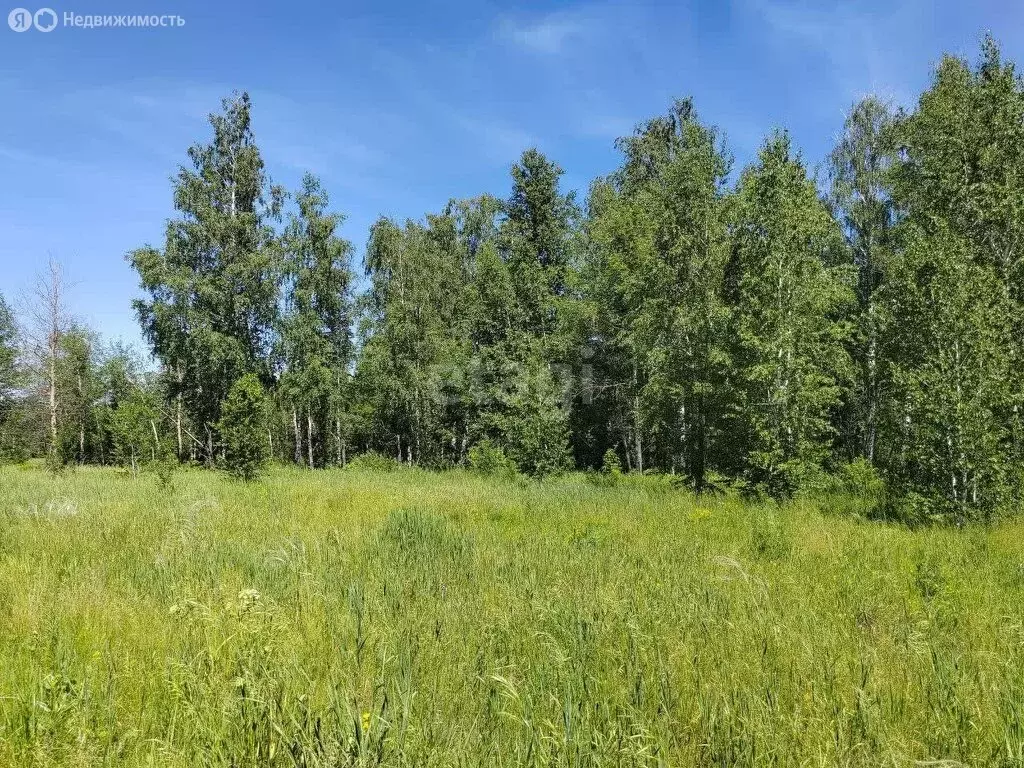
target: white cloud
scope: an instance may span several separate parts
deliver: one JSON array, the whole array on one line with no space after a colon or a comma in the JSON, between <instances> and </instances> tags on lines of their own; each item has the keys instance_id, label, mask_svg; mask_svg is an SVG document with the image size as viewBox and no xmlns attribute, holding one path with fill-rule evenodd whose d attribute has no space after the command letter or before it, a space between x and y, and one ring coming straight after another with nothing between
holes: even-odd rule
<instances>
[{"instance_id":1,"label":"white cloud","mask_svg":"<svg viewBox=\"0 0 1024 768\"><path fill-rule=\"evenodd\" d=\"M740 6L749 9L764 22L767 31L782 45L796 44L821 56L828 62L835 79L847 98L859 97L871 92L897 103L906 104L909 95L901 88L906 66L905 53L916 41L907 38L906 30L912 27L917 1L869 10L854 5L794 2L790 0L741 0ZM902 37L894 39L894 31Z\"/></svg>"},{"instance_id":2,"label":"white cloud","mask_svg":"<svg viewBox=\"0 0 1024 768\"><path fill-rule=\"evenodd\" d=\"M538 139L529 132L495 118L479 115L471 115L454 113L452 117L453 122L464 132L469 140L467 146L473 147L489 162L498 165L510 165L517 160L523 151L539 144Z\"/></svg>"},{"instance_id":3,"label":"white cloud","mask_svg":"<svg viewBox=\"0 0 1024 768\"><path fill-rule=\"evenodd\" d=\"M520 47L535 53L553 55L565 52L572 43L590 37L597 27L596 20L592 17L580 12L555 12L536 19L529 20L506 17L499 20L498 27L499 37Z\"/></svg>"}]
</instances>

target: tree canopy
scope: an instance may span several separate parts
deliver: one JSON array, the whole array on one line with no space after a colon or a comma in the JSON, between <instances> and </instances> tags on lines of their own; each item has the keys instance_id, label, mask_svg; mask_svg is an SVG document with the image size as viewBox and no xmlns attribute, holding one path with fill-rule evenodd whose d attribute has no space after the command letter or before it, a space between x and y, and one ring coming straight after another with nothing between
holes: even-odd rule
<instances>
[{"instance_id":1,"label":"tree canopy","mask_svg":"<svg viewBox=\"0 0 1024 768\"><path fill-rule=\"evenodd\" d=\"M160 244L128 253L144 294L134 308L159 370L149 373L128 350L104 347L99 336L65 314L57 272L41 295L48 309L23 337L8 306L0 300L0 455L46 453L67 462L118 462L131 466L165 457L255 475L266 459L312 467L343 466L355 454L428 467L510 468L537 477L572 470L671 474L698 493L731 489L776 496L828 492L837 476L881 492L874 511L910 520L988 520L1021 504L1024 486L1024 85L989 36L976 63L946 55L914 108L897 110L872 95L853 105L819 179L786 132L774 131L748 166L736 170L722 130L702 120L692 99L680 99L618 141L619 167L591 184L585 201L565 187L563 167L534 147L512 162L506 190L448 202L419 219L380 218L370 230L361 264L320 179L308 173L292 194L272 184L258 146L249 96L235 93L210 118L210 137L192 146L173 180L174 211Z\"/></svg>"}]
</instances>

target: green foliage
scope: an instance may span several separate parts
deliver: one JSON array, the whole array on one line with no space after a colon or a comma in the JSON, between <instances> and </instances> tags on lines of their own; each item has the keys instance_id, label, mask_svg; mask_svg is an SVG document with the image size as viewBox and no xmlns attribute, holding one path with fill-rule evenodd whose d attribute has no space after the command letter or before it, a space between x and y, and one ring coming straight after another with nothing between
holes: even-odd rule
<instances>
[{"instance_id":1,"label":"green foliage","mask_svg":"<svg viewBox=\"0 0 1024 768\"><path fill-rule=\"evenodd\" d=\"M888 453L885 463L891 486L906 498L894 498L891 508L916 519L987 520L1020 504L1024 487L1020 414L1024 401L1024 277L1017 244L1024 235L1024 89L1011 64L1003 64L996 44L987 38L976 70L962 60L946 57L938 67L932 87L922 96L917 110L900 121L896 131L906 159L894 169L894 196L904 215L898 233L900 247L883 289L892 331L886 349L892 372L892 391L887 416Z\"/></svg>"},{"instance_id":2,"label":"green foliage","mask_svg":"<svg viewBox=\"0 0 1024 768\"><path fill-rule=\"evenodd\" d=\"M0 296L0 419L2 419L13 393L16 375L16 369L15 365L17 354L18 331L14 316L1 293Z\"/></svg>"},{"instance_id":3,"label":"green foliage","mask_svg":"<svg viewBox=\"0 0 1024 768\"><path fill-rule=\"evenodd\" d=\"M822 483L821 487L811 490L809 494L812 498L816 498L821 508L828 513L864 519L876 517L883 514L887 503L888 494L885 481L878 469L863 457L858 457L851 462L842 464Z\"/></svg>"},{"instance_id":4,"label":"green foliage","mask_svg":"<svg viewBox=\"0 0 1024 768\"><path fill-rule=\"evenodd\" d=\"M535 477L541 477L566 471L571 465L567 419L561 403L561 394L549 368L535 357L531 357L524 366L517 366L504 388L497 393L499 408L489 416L487 422L497 434L503 450L523 473Z\"/></svg>"},{"instance_id":5,"label":"green foliage","mask_svg":"<svg viewBox=\"0 0 1024 768\"><path fill-rule=\"evenodd\" d=\"M0 294L0 462L24 458L25 448L16 422L18 409L15 397L19 377L16 364L18 348L18 331L14 315L8 306L2 294Z\"/></svg>"},{"instance_id":6,"label":"green foliage","mask_svg":"<svg viewBox=\"0 0 1024 768\"><path fill-rule=\"evenodd\" d=\"M341 463L350 428L344 412L349 392L349 366L354 354L351 329L354 314L351 297L351 243L338 237L335 232L344 219L341 215L327 213L328 198L319 181L311 175L306 175L297 198L298 212L293 214L284 234L284 310L280 322L279 355L284 368L278 388L283 404L295 413L292 435L296 462L322 466L331 463Z\"/></svg>"},{"instance_id":7,"label":"green foliage","mask_svg":"<svg viewBox=\"0 0 1024 768\"><path fill-rule=\"evenodd\" d=\"M217 426L223 441L225 467L229 473L243 480L250 481L256 479L264 469L268 458L268 446L266 440L266 403L264 390L255 374L246 374L232 385L227 398L221 406L221 419Z\"/></svg>"},{"instance_id":8,"label":"green foliage","mask_svg":"<svg viewBox=\"0 0 1024 768\"><path fill-rule=\"evenodd\" d=\"M605 452L602 462L601 473L614 477L622 475L622 464L616 451L610 449Z\"/></svg>"},{"instance_id":9,"label":"green foliage","mask_svg":"<svg viewBox=\"0 0 1024 768\"><path fill-rule=\"evenodd\" d=\"M409 220L403 227L383 218L373 226L365 265L372 284L366 298L365 341L357 370L357 383L372 412L372 445L376 450L392 452L402 461L432 464L461 458L466 443L468 402L464 390L468 344L468 313L463 299L468 288L465 255L466 242L453 212L429 218L427 226Z\"/></svg>"},{"instance_id":10,"label":"green foliage","mask_svg":"<svg viewBox=\"0 0 1024 768\"><path fill-rule=\"evenodd\" d=\"M96 362L98 342L94 335L81 327L73 327L63 334L59 343L59 355L57 364L58 442L56 454L61 463L84 463L93 452L92 442L96 437L93 429L92 410L93 404L101 394L100 383L96 377L97 367Z\"/></svg>"},{"instance_id":11,"label":"green foliage","mask_svg":"<svg viewBox=\"0 0 1024 768\"><path fill-rule=\"evenodd\" d=\"M887 374L883 343L886 338L884 307L879 303L879 289L885 279L888 264L893 258L896 215L892 199L892 174L899 161L894 130L895 119L888 106L870 95L857 103L847 117L842 138L830 156L831 200L841 218L847 238L846 260L856 269L856 308L852 316L854 332L850 340L850 350L856 373L846 397L844 412L841 416L840 436L849 454L874 461Z\"/></svg>"},{"instance_id":12,"label":"green foliage","mask_svg":"<svg viewBox=\"0 0 1024 768\"><path fill-rule=\"evenodd\" d=\"M607 181L598 183L592 191L588 231L593 245L587 279L600 357L594 389L600 394L595 405L611 413L616 430L626 432L633 467L641 471L649 467L677 468L691 475L700 490L710 463L715 463L715 433L721 428L723 351L728 313L721 298L728 247L725 213L725 180L731 166L715 130L698 122L691 100L679 100L666 117L657 117L640 126L633 136L618 140L625 164Z\"/></svg>"},{"instance_id":13,"label":"green foliage","mask_svg":"<svg viewBox=\"0 0 1024 768\"><path fill-rule=\"evenodd\" d=\"M505 478L512 478L517 474L518 470L516 463L506 456L501 447L495 444L491 440L484 438L469 449L467 457L469 466L475 471L483 475Z\"/></svg>"},{"instance_id":14,"label":"green foliage","mask_svg":"<svg viewBox=\"0 0 1024 768\"><path fill-rule=\"evenodd\" d=\"M1024 85L989 37L976 65L946 56L916 107L895 115L874 96L855 104L829 160L826 199L785 132L768 138L755 163L730 185L731 158L718 129L700 122L692 100L682 99L617 142L622 165L592 185L585 212L562 187L563 168L534 148L512 164L509 194L450 201L440 212L405 221L381 218L371 229L365 260L366 291L353 299L352 249L319 181L307 175L281 228L284 192L270 185L253 135L247 95L232 97L210 121L214 136L189 150L190 164L175 177L175 213L161 247L131 252L146 297L135 308L163 373L147 383L181 460L221 461L229 441L218 432L231 385L255 374L274 410L265 428L275 456L317 468L346 463L349 452L393 456L388 462L442 468L484 461L474 445L496 445L520 472L539 477L574 469L598 470L610 449L624 462L624 477L668 476L728 496L807 494L853 516L895 516L906 522L996 520L1024 501ZM36 425L48 423L45 376L28 368L12 371L12 324L0 308L0 454L39 455L53 442L55 461L119 461L144 437L115 414L130 389L100 347L84 329L61 330L58 439Z\"/></svg>"},{"instance_id":15,"label":"green foliage","mask_svg":"<svg viewBox=\"0 0 1024 768\"><path fill-rule=\"evenodd\" d=\"M517 311L516 325L518 330L546 338L559 333L560 313L565 300L574 260L574 224L579 212L572 194L564 195L559 192L559 180L565 171L534 148L525 151L512 169L513 190L506 206L506 217L497 234L499 251L508 267Z\"/></svg>"},{"instance_id":16,"label":"green foliage","mask_svg":"<svg viewBox=\"0 0 1024 768\"><path fill-rule=\"evenodd\" d=\"M69 464L63 451L59 447L52 448L46 452L44 466L52 474L59 477L74 467Z\"/></svg>"},{"instance_id":17,"label":"green foliage","mask_svg":"<svg viewBox=\"0 0 1024 768\"><path fill-rule=\"evenodd\" d=\"M155 458L150 462L149 467L153 473L157 480L159 487L164 490L173 490L174 486L174 478L179 466L178 460L170 449L168 443L163 443L159 453L157 453Z\"/></svg>"},{"instance_id":18,"label":"green foliage","mask_svg":"<svg viewBox=\"0 0 1024 768\"><path fill-rule=\"evenodd\" d=\"M207 463L215 461L215 431L230 388L241 377L257 370L266 379L274 328L277 322L281 248L270 222L279 215L281 191L270 187L250 126L250 100L246 93L224 100L222 113L209 116L213 137L209 144L195 144L188 152L192 167L181 167L174 181L174 206L180 217L168 223L163 249L141 248L127 255L148 297L134 303L145 336L157 357L170 375L171 397L180 397L189 419L200 432Z\"/></svg>"},{"instance_id":19,"label":"green foliage","mask_svg":"<svg viewBox=\"0 0 1024 768\"><path fill-rule=\"evenodd\" d=\"M401 469L403 465L392 457L384 455L374 451L369 451L360 454L348 462L348 468L353 470L384 473L391 472Z\"/></svg>"},{"instance_id":20,"label":"green foliage","mask_svg":"<svg viewBox=\"0 0 1024 768\"><path fill-rule=\"evenodd\" d=\"M167 465L174 461L169 441L166 437L161 440L162 420L159 405L159 394L141 387L135 387L118 400L110 418L114 460L130 470L133 476L137 475L140 469L146 467L153 468L161 479L170 482L170 469Z\"/></svg>"},{"instance_id":21,"label":"green foliage","mask_svg":"<svg viewBox=\"0 0 1024 768\"><path fill-rule=\"evenodd\" d=\"M778 133L763 146L758 164L743 173L734 206L734 252L730 270L732 317L731 359L737 375L731 425L744 459L743 471L749 480L775 496L791 494L816 478L831 452L835 413L853 368L845 345L851 330L842 315L852 299L849 273L837 263L843 246L840 229L821 200L799 157L792 157L789 136Z\"/></svg>"}]
</instances>

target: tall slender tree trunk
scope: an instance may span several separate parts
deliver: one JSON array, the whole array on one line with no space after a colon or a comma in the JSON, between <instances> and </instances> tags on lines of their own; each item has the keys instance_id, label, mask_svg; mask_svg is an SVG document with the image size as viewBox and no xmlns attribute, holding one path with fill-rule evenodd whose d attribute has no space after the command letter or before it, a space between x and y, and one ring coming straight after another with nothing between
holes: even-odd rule
<instances>
[{"instance_id":1,"label":"tall slender tree trunk","mask_svg":"<svg viewBox=\"0 0 1024 768\"><path fill-rule=\"evenodd\" d=\"M644 466L641 427L640 402L639 391L639 378L637 365L634 360L632 372L633 374L633 388L634 392L633 405L634 431L634 445L636 460L636 468L638 472L642 474Z\"/></svg>"},{"instance_id":2,"label":"tall slender tree trunk","mask_svg":"<svg viewBox=\"0 0 1024 768\"><path fill-rule=\"evenodd\" d=\"M85 422L84 415L80 412L78 436L78 442L79 446L78 455L78 460L79 464L84 464L85 458ZM85 403L83 379L80 373L76 382L80 405L83 410L87 407Z\"/></svg>"},{"instance_id":3,"label":"tall slender tree trunk","mask_svg":"<svg viewBox=\"0 0 1024 768\"><path fill-rule=\"evenodd\" d=\"M41 362L45 371L49 418L49 441L48 452L52 461L56 462L59 456L58 429L57 363L60 352L60 344L66 322L63 293L63 274L59 264L51 258L47 271L37 277L27 311L33 319L34 344L44 358Z\"/></svg>"},{"instance_id":4,"label":"tall slender tree trunk","mask_svg":"<svg viewBox=\"0 0 1024 768\"><path fill-rule=\"evenodd\" d=\"M182 417L182 401L181 388L183 377L180 367L177 372L178 384L178 392L176 398L176 425L177 447L177 456L180 462L183 452Z\"/></svg>"},{"instance_id":5,"label":"tall slender tree trunk","mask_svg":"<svg viewBox=\"0 0 1024 768\"><path fill-rule=\"evenodd\" d=\"M694 443L690 471L694 484L694 488L697 494L703 493L705 484L705 477L707 457L707 421L705 413L705 405L703 397L698 398L693 439Z\"/></svg>"},{"instance_id":6,"label":"tall slender tree trunk","mask_svg":"<svg viewBox=\"0 0 1024 768\"><path fill-rule=\"evenodd\" d=\"M341 431L340 418L336 417L335 422L336 452L336 464L344 466L343 452L344 452L341 435Z\"/></svg>"},{"instance_id":7,"label":"tall slender tree trunk","mask_svg":"<svg viewBox=\"0 0 1024 768\"><path fill-rule=\"evenodd\" d=\"M50 450L52 457L56 459L58 451L58 430L57 383L56 368L59 339L59 333L54 327L51 331L49 338L48 363L49 379L48 394L50 417Z\"/></svg>"},{"instance_id":8,"label":"tall slender tree trunk","mask_svg":"<svg viewBox=\"0 0 1024 768\"><path fill-rule=\"evenodd\" d=\"M877 388L877 336L874 326L874 305L870 304L868 312L869 320L869 339L867 355L867 380L865 384L867 403L865 439L865 456L869 463L874 463L874 459L877 429L877 403L878 399Z\"/></svg>"},{"instance_id":9,"label":"tall slender tree trunk","mask_svg":"<svg viewBox=\"0 0 1024 768\"><path fill-rule=\"evenodd\" d=\"M306 442L307 448L309 469L314 469L313 433L313 420L311 414L307 412L307 438Z\"/></svg>"},{"instance_id":10,"label":"tall slender tree trunk","mask_svg":"<svg viewBox=\"0 0 1024 768\"><path fill-rule=\"evenodd\" d=\"M293 430L295 439L294 459L296 464L301 466L303 462L302 451L302 437L298 422L297 411L293 406L292 411Z\"/></svg>"},{"instance_id":11,"label":"tall slender tree trunk","mask_svg":"<svg viewBox=\"0 0 1024 768\"><path fill-rule=\"evenodd\" d=\"M643 444L642 440L639 397L637 395L634 399L634 445L636 460L636 468L638 472L642 474L644 470Z\"/></svg>"}]
</instances>

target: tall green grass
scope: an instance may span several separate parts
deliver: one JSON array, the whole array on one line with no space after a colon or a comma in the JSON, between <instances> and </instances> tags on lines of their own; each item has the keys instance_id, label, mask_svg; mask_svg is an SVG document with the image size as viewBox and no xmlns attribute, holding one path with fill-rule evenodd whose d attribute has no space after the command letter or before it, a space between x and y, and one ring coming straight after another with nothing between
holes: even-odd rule
<instances>
[{"instance_id":1,"label":"tall green grass","mask_svg":"<svg viewBox=\"0 0 1024 768\"><path fill-rule=\"evenodd\" d=\"M277 470L259 484L243 485L206 472L184 473L165 491L152 476L132 479L110 470L83 469L55 479L36 469L0 468L0 765L463 766L1024 765L1024 527L1017 523L987 530L915 529L829 517L809 506L751 507L732 500L698 500L667 489L600 488L572 479L542 483L498 482L458 473Z\"/></svg>"}]
</instances>

